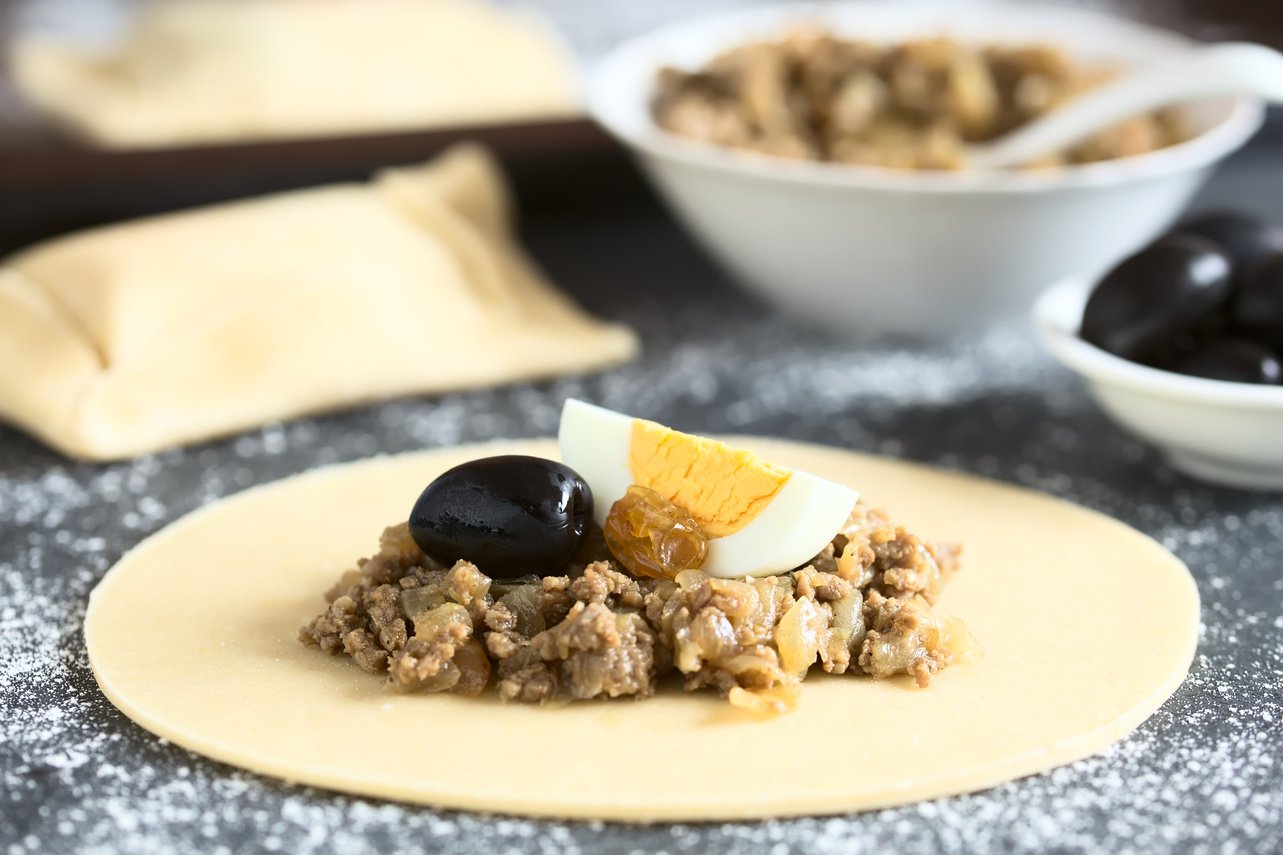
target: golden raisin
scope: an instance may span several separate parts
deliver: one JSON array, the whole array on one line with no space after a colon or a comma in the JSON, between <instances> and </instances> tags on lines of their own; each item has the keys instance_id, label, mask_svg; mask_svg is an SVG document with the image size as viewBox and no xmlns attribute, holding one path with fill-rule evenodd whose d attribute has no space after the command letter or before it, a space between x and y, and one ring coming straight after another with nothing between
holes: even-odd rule
<instances>
[{"instance_id":1,"label":"golden raisin","mask_svg":"<svg viewBox=\"0 0 1283 855\"><path fill-rule=\"evenodd\" d=\"M603 528L604 539L610 552L625 568L636 576L673 579L681 571L701 567L707 557L708 540L689 513L650 488L632 484L623 497L612 505Z\"/></svg>"}]
</instances>

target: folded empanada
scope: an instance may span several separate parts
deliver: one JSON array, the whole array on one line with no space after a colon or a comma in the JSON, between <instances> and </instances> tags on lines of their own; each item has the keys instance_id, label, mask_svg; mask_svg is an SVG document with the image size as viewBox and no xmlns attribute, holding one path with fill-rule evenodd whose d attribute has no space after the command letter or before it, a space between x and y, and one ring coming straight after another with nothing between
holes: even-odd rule
<instances>
[{"instance_id":1,"label":"folded empanada","mask_svg":"<svg viewBox=\"0 0 1283 855\"><path fill-rule=\"evenodd\" d=\"M575 64L555 32L534 17L476 0L172 0L145 6L135 27L119 44L105 51L43 36L24 36L13 50L12 67L16 87L30 101L101 144L127 148L365 132L567 115L577 111L579 100Z\"/></svg>"},{"instance_id":2,"label":"folded empanada","mask_svg":"<svg viewBox=\"0 0 1283 855\"><path fill-rule=\"evenodd\" d=\"M513 242L506 191L491 158L477 147L459 147L426 166L387 170L368 184L344 184L291 192L100 228L47 242L10 257L0 268L0 415L70 455L95 459L121 458L245 429L265 422L382 398L476 387L600 368L631 358L637 347L631 331L587 317L546 282Z\"/></svg>"}]
</instances>

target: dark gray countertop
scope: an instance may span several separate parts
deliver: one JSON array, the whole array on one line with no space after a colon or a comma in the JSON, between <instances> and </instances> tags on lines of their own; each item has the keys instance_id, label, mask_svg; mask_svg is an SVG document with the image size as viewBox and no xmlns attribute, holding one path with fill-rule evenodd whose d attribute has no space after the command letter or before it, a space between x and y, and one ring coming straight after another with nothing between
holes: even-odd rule
<instances>
[{"instance_id":1,"label":"dark gray countertop","mask_svg":"<svg viewBox=\"0 0 1283 855\"><path fill-rule=\"evenodd\" d=\"M629 322L643 333L647 353L639 363L604 375L402 402L268 428L230 440L109 466L70 463L14 432L0 428L0 837L10 851L366 851L425 848L462 852L836 852L876 846L908 851L1278 851L1283 842L1283 496L1206 487L1180 475L1101 416L1075 379L1046 359L1025 329L996 330L972 341L918 350L886 341L843 342L805 329L736 294L650 203L623 199L618 207L528 224L529 244L558 280L600 314ZM1044 490L1104 511L1152 535L1187 561L1200 583L1205 629L1192 674L1178 693L1133 736L1101 756L979 794L856 816L759 823L630 827L531 821L432 811L288 786L193 756L136 728L101 697L89 673L80 628L88 591L123 551L177 517L222 495L329 462L475 440L551 434L561 400L570 393L693 430L746 432L811 440L965 470ZM1277 148L1260 142L1226 168L1208 191L1209 199L1259 208L1283 221L1283 180Z\"/></svg>"}]
</instances>

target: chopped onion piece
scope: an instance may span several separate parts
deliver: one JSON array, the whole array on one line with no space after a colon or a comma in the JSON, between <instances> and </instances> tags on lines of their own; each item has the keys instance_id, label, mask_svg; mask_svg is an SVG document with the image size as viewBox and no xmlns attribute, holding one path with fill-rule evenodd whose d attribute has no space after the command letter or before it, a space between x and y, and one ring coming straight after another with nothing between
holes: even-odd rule
<instances>
[{"instance_id":1,"label":"chopped onion piece","mask_svg":"<svg viewBox=\"0 0 1283 855\"><path fill-rule=\"evenodd\" d=\"M796 708L801 688L796 683L766 689L751 691L737 686L732 688L728 695L728 700L733 706L754 712L773 715L791 712Z\"/></svg>"},{"instance_id":2,"label":"chopped onion piece","mask_svg":"<svg viewBox=\"0 0 1283 855\"><path fill-rule=\"evenodd\" d=\"M820 632L825 621L815 602L807 597L796 601L780 621L774 633L774 639L780 655L781 665L785 672L801 678L815 661L820 647Z\"/></svg>"},{"instance_id":3,"label":"chopped onion piece","mask_svg":"<svg viewBox=\"0 0 1283 855\"><path fill-rule=\"evenodd\" d=\"M470 632L473 626L471 617L467 609L462 605L455 603L445 603L419 615L414 619L415 637L426 639L445 631L449 624L456 623L463 624Z\"/></svg>"}]
</instances>

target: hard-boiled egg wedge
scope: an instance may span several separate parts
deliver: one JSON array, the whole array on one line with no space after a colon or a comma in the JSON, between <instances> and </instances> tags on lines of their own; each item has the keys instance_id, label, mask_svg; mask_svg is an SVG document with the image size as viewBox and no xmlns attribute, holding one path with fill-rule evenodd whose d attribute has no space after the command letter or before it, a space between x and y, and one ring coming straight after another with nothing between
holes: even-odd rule
<instances>
[{"instance_id":1,"label":"hard-boiled egg wedge","mask_svg":"<svg viewBox=\"0 0 1283 855\"><path fill-rule=\"evenodd\" d=\"M775 575L796 568L815 556L844 525L859 495L854 490L815 476L770 464L747 451L569 398L562 412L559 439L563 461L582 476L594 494L594 512L597 524L603 524L612 504L634 483L649 487L689 512L710 539L708 556L701 570L713 576L725 578Z\"/></svg>"}]
</instances>

